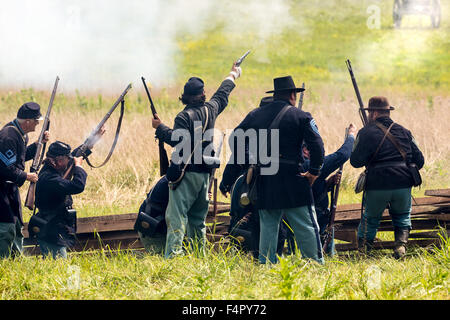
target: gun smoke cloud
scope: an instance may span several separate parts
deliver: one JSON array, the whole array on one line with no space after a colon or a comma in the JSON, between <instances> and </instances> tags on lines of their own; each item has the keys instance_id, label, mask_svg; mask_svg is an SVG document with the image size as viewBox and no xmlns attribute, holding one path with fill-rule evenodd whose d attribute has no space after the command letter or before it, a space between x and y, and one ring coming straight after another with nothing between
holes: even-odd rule
<instances>
[{"instance_id":1,"label":"gun smoke cloud","mask_svg":"<svg viewBox=\"0 0 450 320\"><path fill-rule=\"evenodd\" d=\"M280 31L291 23L289 11L290 7L288 1L257 0L239 1L173 0L127 1L111 0L77 1L35 0L17 1L0 0L0 88L12 89L32 87L47 90L52 84L56 75L61 77L61 91L86 90L108 90L121 88L130 82L138 83L140 75L148 75L152 77L152 85L162 86L167 84L178 76L174 57L177 52L177 37L184 35L195 36L206 30L211 30L219 25L230 34L237 33L245 30L253 32L261 43L276 32Z\"/></svg>"}]
</instances>

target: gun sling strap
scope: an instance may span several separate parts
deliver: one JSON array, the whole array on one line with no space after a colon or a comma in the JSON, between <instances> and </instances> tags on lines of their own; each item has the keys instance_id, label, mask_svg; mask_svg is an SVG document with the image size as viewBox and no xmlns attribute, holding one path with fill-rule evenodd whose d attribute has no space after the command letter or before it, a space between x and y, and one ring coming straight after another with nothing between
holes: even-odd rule
<instances>
[{"instance_id":1,"label":"gun sling strap","mask_svg":"<svg viewBox=\"0 0 450 320\"><path fill-rule=\"evenodd\" d=\"M110 150L106 158L100 165L96 166L93 165L90 161L88 157L86 157L86 161L91 168L99 168L103 166L108 162L112 155L117 144L121 128L121 126L123 118L125 106L125 102L123 99L121 102L120 116L119 117L117 126L114 140Z\"/></svg>"}]
</instances>

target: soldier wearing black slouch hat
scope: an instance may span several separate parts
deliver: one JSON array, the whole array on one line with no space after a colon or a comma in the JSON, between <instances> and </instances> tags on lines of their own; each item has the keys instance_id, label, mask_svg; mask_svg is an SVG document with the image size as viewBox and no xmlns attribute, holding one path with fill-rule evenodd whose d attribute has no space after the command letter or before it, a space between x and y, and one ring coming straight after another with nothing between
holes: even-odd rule
<instances>
[{"instance_id":1,"label":"soldier wearing black slouch hat","mask_svg":"<svg viewBox=\"0 0 450 320\"><path fill-rule=\"evenodd\" d=\"M320 263L324 263L318 225L314 207L311 186L317 178L320 172L324 156L323 143L313 117L309 114L295 107L297 95L304 88L297 88L291 76L274 78L274 89L265 93L273 93L273 99L251 111L235 129L229 141L245 138L245 133L254 131L258 141L244 141L244 145L234 141L232 159L234 163L239 163L239 154L245 160L244 167L250 164L250 159L256 159L256 170L260 172L255 180L257 195L254 206L258 211L260 224L259 259L260 263L277 263L278 234L280 222L283 215L287 218L294 231L298 247L303 257L313 259ZM302 166L301 148L304 140L310 149L311 159L309 169L306 173ZM221 192L226 193L229 189L229 182L225 182L221 186ZM270 159L263 160L263 155L270 155ZM251 145L256 146L252 151Z\"/></svg>"},{"instance_id":2,"label":"soldier wearing black slouch hat","mask_svg":"<svg viewBox=\"0 0 450 320\"><path fill-rule=\"evenodd\" d=\"M394 257L401 258L406 254L406 246L411 226L410 214L411 210L411 190L414 183L414 171L422 168L424 164L424 158L410 131L393 121L390 117L390 111L394 109L385 97L372 97L368 103L369 123L359 131L354 146L350 159L352 166L358 168L365 166L367 170L367 176L364 191L363 201L365 208L358 230L358 244L360 252L365 252L371 249L380 221L383 211L388 208L393 221L395 240ZM415 166L415 170L411 170L411 166Z\"/></svg>"},{"instance_id":3,"label":"soldier wearing black slouch hat","mask_svg":"<svg viewBox=\"0 0 450 320\"><path fill-rule=\"evenodd\" d=\"M33 159L36 153L37 147L35 143L28 145L28 133L35 131L37 126L42 118L39 104L32 102L27 102L20 107L17 114L17 118L5 125L0 131L0 258L4 258L21 254L23 241L22 229L23 225L21 202L19 188L27 181L36 182L38 178L37 173L29 173L25 172L25 162ZM49 138L49 133L45 130L44 135L43 143L47 142Z\"/></svg>"},{"instance_id":4,"label":"soldier wearing black slouch hat","mask_svg":"<svg viewBox=\"0 0 450 320\"><path fill-rule=\"evenodd\" d=\"M36 186L36 206L38 210L37 216L47 222L44 228L42 228L37 236L41 252L45 256L50 254L55 258L59 256L64 258L67 257L67 248L74 244L76 229L76 215L72 208L73 201L71 195L78 194L84 191L87 177L87 174L82 167L82 157L73 158L74 164L72 172L72 176L71 180L63 178L64 173L69 165L72 158L71 153L71 147L63 142L57 141L50 145L44 161L44 165L39 174L39 179Z\"/></svg>"}]
</instances>

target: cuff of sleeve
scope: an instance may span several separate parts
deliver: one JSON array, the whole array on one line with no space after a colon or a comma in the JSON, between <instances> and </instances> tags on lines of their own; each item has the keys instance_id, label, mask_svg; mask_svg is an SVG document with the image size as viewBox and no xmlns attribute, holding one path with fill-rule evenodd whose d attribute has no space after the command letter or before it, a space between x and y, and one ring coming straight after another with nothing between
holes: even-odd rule
<instances>
[{"instance_id":1,"label":"cuff of sleeve","mask_svg":"<svg viewBox=\"0 0 450 320\"><path fill-rule=\"evenodd\" d=\"M25 182L27 177L27 173L24 171L22 171L17 178L16 183L17 185L22 186Z\"/></svg>"},{"instance_id":2,"label":"cuff of sleeve","mask_svg":"<svg viewBox=\"0 0 450 320\"><path fill-rule=\"evenodd\" d=\"M229 80L233 82L234 83L235 82L235 78L230 74L225 80Z\"/></svg>"},{"instance_id":3,"label":"cuff of sleeve","mask_svg":"<svg viewBox=\"0 0 450 320\"><path fill-rule=\"evenodd\" d=\"M156 128L155 135L158 139L162 138L165 131L167 131L168 126L166 126L166 125L162 123Z\"/></svg>"}]
</instances>

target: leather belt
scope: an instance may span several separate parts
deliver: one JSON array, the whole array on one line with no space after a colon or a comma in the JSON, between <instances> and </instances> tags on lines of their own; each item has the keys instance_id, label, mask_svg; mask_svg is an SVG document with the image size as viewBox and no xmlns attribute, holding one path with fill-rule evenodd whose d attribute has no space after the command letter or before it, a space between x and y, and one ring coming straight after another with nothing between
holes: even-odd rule
<instances>
[{"instance_id":1,"label":"leather belt","mask_svg":"<svg viewBox=\"0 0 450 320\"><path fill-rule=\"evenodd\" d=\"M384 161L386 162L375 163L370 166L371 168L375 168L392 167L402 167L407 168L407 164L403 161Z\"/></svg>"}]
</instances>

